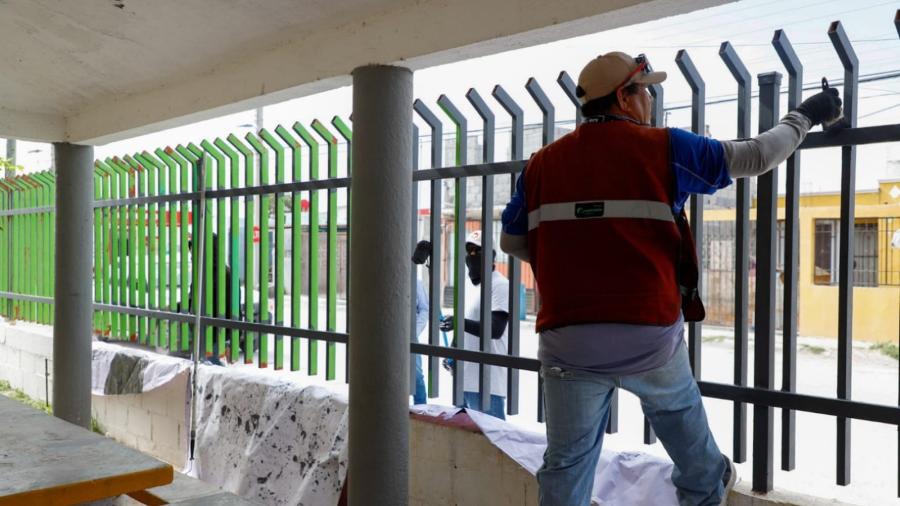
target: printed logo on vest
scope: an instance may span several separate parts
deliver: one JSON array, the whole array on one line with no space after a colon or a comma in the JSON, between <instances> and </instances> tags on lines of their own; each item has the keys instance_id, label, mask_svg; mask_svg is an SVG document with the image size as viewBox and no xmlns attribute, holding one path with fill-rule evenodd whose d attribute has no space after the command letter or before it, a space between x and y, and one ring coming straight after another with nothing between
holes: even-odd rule
<instances>
[{"instance_id":1,"label":"printed logo on vest","mask_svg":"<svg viewBox=\"0 0 900 506\"><path fill-rule=\"evenodd\" d=\"M590 218L603 217L605 204L602 200L598 202L593 202L575 203L575 218Z\"/></svg>"}]
</instances>

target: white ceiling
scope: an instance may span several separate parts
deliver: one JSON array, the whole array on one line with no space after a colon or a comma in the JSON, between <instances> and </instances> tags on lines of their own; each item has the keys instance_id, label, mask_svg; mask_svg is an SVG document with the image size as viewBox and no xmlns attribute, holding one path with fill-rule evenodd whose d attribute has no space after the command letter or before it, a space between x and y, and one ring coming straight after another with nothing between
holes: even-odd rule
<instances>
[{"instance_id":1,"label":"white ceiling","mask_svg":"<svg viewBox=\"0 0 900 506\"><path fill-rule=\"evenodd\" d=\"M546 0L245 0L0 0L0 135L35 140L101 143L294 97L349 83L349 72L357 66L372 63L397 63L414 69L662 17L722 3L729 0L575 0L554 2Z\"/></svg>"}]
</instances>

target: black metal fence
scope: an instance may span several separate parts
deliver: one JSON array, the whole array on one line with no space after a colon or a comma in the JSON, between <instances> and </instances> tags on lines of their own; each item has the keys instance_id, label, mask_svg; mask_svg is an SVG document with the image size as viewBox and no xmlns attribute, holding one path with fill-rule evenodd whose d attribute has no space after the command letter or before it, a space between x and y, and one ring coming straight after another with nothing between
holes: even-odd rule
<instances>
[{"instance_id":1,"label":"black metal fence","mask_svg":"<svg viewBox=\"0 0 900 506\"><path fill-rule=\"evenodd\" d=\"M795 412L800 411L834 416L837 424L837 484L850 483L851 419L858 419L900 426L900 407L851 400L854 232L856 145L900 141L900 124L857 128L858 60L840 22L833 23L827 33L844 68L842 100L849 128L833 133L811 133L785 166L786 194L784 229L783 293L776 297L778 169L759 178L755 246L755 334L753 384L749 377L748 322L750 318L750 194L747 180L737 180L733 265L734 381L719 383L701 380L702 350L701 323L688 325L689 358L703 395L733 402L733 460L740 463L752 458L754 490L764 492L774 487L774 408L781 408L781 469L795 469ZM267 132L259 132L271 149L250 133L247 138L253 150L235 137L176 152L156 151L161 161L182 164L180 188L153 190L99 196L95 206L102 220L119 210L135 212L157 205L173 213L180 209L183 229L193 227L193 238L201 233L196 222L188 223L189 210L196 216L201 202L198 182L205 181L210 223L230 215L235 231L241 212L248 221L244 239L253 225L252 197L263 197L262 209L269 209L268 198L274 195L279 202L288 194L296 206L304 194L312 200L322 191L328 195L329 265L324 322L300 320L300 301L292 301L291 321L283 320L276 304L274 324L267 318L268 308L253 308L254 284L245 291L246 312L228 312L224 302L214 310L210 301L201 319L209 343L229 335L232 357L253 361L256 347L249 340L258 336L263 344L275 335L275 363L279 363L283 337L291 344L291 369L300 369L300 342L305 340L310 358L318 341L327 342L326 378L335 380L334 345L347 343L351 329L337 330L337 257L330 254L338 226L335 194L350 191L351 161L347 155L343 177L337 172L338 138L317 122L313 127L328 146L329 169L327 179L303 168L304 160L317 159L319 145L299 123L293 127L302 143L283 128L276 130L284 144ZM441 265L443 257L452 251L453 313L465 314L465 246L462 233L456 233L450 245L442 242L443 182L453 181L454 231L466 231L467 178L480 178L483 248L494 249L494 186L509 185L510 193L525 164L523 108L500 86L494 87L489 101L472 88L465 97L480 117L481 151L479 163L468 161L468 119L445 95L436 104L450 120L456 139L455 160L443 160L444 124L427 103L416 101L413 108L429 130L414 133L414 203L421 185L430 186L429 237L433 244L432 265ZM840 146L842 163L840 231L837 260L839 303L837 390L835 397L811 396L796 392L799 177L802 150ZM543 420L540 378L536 392L520 392L519 371L539 371L539 361L520 356L519 287L523 266L511 258L507 270L510 288L508 355L490 353L490 304L481 304L482 337L480 350L464 349L463 325L455 325L455 346L443 346L439 330L440 303L431 303L427 343L411 343L411 353L428 355L429 397L439 396L441 358L455 358L458 372L462 361L479 363L482 400L489 395L490 364L508 368L507 413L518 414L522 394L537 396L537 420ZM181 295L163 304L161 300L104 298L98 292L94 308L98 313L180 324L183 332L194 319L188 308L175 302L187 300L188 272L169 272L181 279ZM737 85L737 137L751 137L752 78L734 48L726 41L718 52ZM692 89L691 130L702 135L705 127L705 81L684 49L676 56L676 65ZM771 71L757 76L760 132L778 122L782 75ZM798 106L803 88L803 68L785 33L778 30L772 43L787 71L788 109ZM318 310L318 261L305 262L299 251L291 260L294 271L307 273L294 281L292 294L317 293L308 301L310 314ZM542 114L542 144L553 142L556 131L555 107L537 81L531 78L524 86ZM512 125L508 132L512 161L495 161L496 134L496 114L507 115ZM212 188L211 172L198 171L212 157L223 175L226 161L232 169L231 185ZM286 163L285 147L291 155L292 173L276 172L275 184L269 184L269 150L274 150L277 163ZM573 79L563 71L556 81L576 109L576 124L581 122ZM663 88L656 84L649 89L655 100L651 122L662 126L664 115ZM775 385L776 317L782 329L782 385ZM430 168L418 170L418 142L421 134L431 139ZM431 301L441 301L441 274L432 268L426 288ZM463 374L454 374L451 387L455 404L463 403ZM703 224L703 200L691 197L690 221ZM337 118L333 123L349 153L352 136L348 127ZM319 233L318 215L310 214L310 237L297 230L297 244ZM50 298L4 292L3 298L52 303ZM748 453L748 404L754 420L752 455ZM617 401L614 397L607 433L617 431ZM481 301L490 300L491 282L488 276L481 285ZM262 301L268 297L269 277L257 283ZM703 227L694 226L698 252L704 243ZM653 443L656 437L645 419L644 442ZM257 184L248 174L256 161L262 176ZM228 198L235 207L231 214L214 210L213 201L223 210ZM232 237L232 268L242 246ZM261 273L268 272L268 255L259 255ZM283 286L284 271L275 268L276 286ZM180 241L182 261L189 255L183 235ZM225 260L218 267L218 277L225 280ZM224 236L219 236L221 256L227 247ZM420 217L416 212L410 217L415 231ZM284 230L282 214L277 216L276 229ZM485 255L484 272L490 272L490 255ZM120 181L133 181L124 167ZM414 313L410 319L410 336L415 334ZM139 264L132 264L128 272L144 271ZM269 357L260 350L261 367ZM777 300L783 300L783 311L776 311ZM352 232L347 228L347 239L352 249ZM413 275L409 293L417 292ZM243 197L247 212L237 207ZM187 350L185 339L175 347ZM316 374L311 357L308 372ZM900 10L895 23L900 35ZM234 183L248 173L245 184ZM211 281L211 265L204 274ZM259 220L268 227L268 215ZM211 224L206 236L212 243ZM303 222L295 213L294 225ZM131 245L126 258L135 255Z\"/></svg>"}]
</instances>

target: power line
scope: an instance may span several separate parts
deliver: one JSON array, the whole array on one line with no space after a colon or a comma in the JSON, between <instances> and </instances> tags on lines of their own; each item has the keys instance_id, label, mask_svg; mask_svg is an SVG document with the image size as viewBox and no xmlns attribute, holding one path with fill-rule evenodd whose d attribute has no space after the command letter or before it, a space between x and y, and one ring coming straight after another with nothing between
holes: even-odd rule
<instances>
[{"instance_id":1,"label":"power line","mask_svg":"<svg viewBox=\"0 0 900 506\"><path fill-rule=\"evenodd\" d=\"M860 116L856 119L861 119L890 110L895 108L900 107L900 104L894 104L894 105L869 113L866 114L862 116Z\"/></svg>"}]
</instances>

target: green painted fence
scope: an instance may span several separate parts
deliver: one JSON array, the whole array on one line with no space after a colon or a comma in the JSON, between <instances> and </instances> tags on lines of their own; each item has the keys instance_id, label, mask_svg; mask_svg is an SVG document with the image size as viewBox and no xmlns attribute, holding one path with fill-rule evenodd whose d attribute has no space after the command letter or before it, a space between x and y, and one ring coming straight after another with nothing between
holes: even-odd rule
<instances>
[{"instance_id":1,"label":"green painted fence","mask_svg":"<svg viewBox=\"0 0 900 506\"><path fill-rule=\"evenodd\" d=\"M205 288L199 306L205 319L201 346L207 357L295 371L303 369L317 375L323 358L326 379L336 379L337 342L326 343L323 357L314 332L307 335L294 329L333 332L347 331L339 325L338 293L347 294L346 273L341 280L339 248L349 245L348 213L337 213L340 192L349 203L349 143L353 135L347 123L335 116L330 127L318 121L250 133L241 138L235 135L95 161L94 302L102 305L94 315L95 334L113 341L128 341L181 353L191 349L192 299L201 263L193 244L202 232L205 242L202 274ZM199 221L199 197L201 165L207 194L203 230ZM11 189L9 193L30 203L45 194L28 186L28 190ZM319 268L324 256L324 274ZM276 326L243 325L232 322Z\"/></svg>"}]
</instances>

